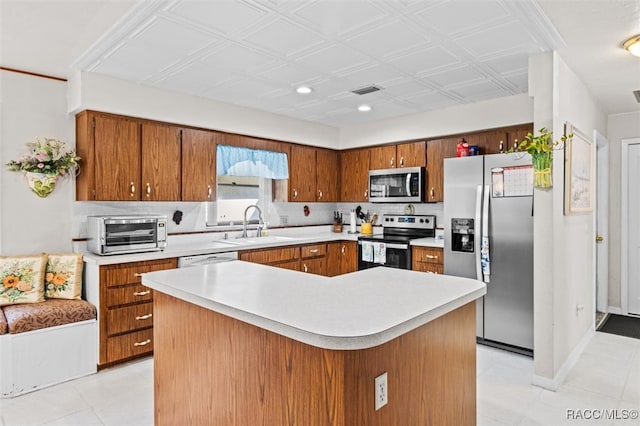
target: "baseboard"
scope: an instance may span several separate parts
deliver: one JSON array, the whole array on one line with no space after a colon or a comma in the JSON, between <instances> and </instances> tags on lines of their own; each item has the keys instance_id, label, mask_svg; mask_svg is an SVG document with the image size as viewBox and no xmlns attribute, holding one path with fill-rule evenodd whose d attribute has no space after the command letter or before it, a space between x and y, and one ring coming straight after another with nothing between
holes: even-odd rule
<instances>
[{"instance_id":1,"label":"baseboard","mask_svg":"<svg viewBox=\"0 0 640 426\"><path fill-rule=\"evenodd\" d=\"M622 311L620 307L616 307L610 306L608 308L608 312L606 313L622 315Z\"/></svg>"},{"instance_id":2,"label":"baseboard","mask_svg":"<svg viewBox=\"0 0 640 426\"><path fill-rule=\"evenodd\" d=\"M532 378L532 384L555 392L565 380L567 376L578 360L595 334L595 328L592 326L585 334L566 360L553 378L548 378L534 374Z\"/></svg>"}]
</instances>

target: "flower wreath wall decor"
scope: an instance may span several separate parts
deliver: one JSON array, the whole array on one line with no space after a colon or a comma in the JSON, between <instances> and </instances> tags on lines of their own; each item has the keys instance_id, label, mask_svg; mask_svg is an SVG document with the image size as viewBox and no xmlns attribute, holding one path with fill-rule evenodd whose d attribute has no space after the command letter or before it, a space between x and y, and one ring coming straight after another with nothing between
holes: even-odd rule
<instances>
[{"instance_id":1,"label":"flower wreath wall decor","mask_svg":"<svg viewBox=\"0 0 640 426\"><path fill-rule=\"evenodd\" d=\"M57 181L59 177L75 176L79 171L81 157L77 156L75 151L66 149L65 143L56 139L42 138L44 139L37 138L34 142L26 143L28 154L18 160L12 160L7 163L8 169L11 171L23 172L32 191L37 195L42 198L46 197L52 193L56 186Z\"/></svg>"}]
</instances>

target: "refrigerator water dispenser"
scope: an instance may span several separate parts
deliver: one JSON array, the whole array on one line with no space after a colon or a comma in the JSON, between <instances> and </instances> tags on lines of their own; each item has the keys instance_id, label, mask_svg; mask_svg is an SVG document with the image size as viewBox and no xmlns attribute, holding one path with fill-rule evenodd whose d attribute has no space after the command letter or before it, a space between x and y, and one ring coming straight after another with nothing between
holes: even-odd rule
<instances>
[{"instance_id":1,"label":"refrigerator water dispenser","mask_svg":"<svg viewBox=\"0 0 640 426\"><path fill-rule=\"evenodd\" d=\"M473 253L475 245L474 238L475 234L474 225L474 219L468 218L451 218L451 233L452 251L461 252Z\"/></svg>"}]
</instances>

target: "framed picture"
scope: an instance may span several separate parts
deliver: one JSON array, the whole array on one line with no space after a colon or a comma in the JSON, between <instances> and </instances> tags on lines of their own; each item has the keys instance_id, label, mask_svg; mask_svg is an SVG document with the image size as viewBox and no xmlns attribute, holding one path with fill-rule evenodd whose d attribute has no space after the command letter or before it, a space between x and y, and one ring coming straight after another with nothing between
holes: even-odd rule
<instances>
[{"instance_id":1,"label":"framed picture","mask_svg":"<svg viewBox=\"0 0 640 426\"><path fill-rule=\"evenodd\" d=\"M565 124L565 135L573 134L573 138L565 144L565 188L564 215L590 212L593 210L594 202L594 185L593 142L581 132L569 123Z\"/></svg>"}]
</instances>

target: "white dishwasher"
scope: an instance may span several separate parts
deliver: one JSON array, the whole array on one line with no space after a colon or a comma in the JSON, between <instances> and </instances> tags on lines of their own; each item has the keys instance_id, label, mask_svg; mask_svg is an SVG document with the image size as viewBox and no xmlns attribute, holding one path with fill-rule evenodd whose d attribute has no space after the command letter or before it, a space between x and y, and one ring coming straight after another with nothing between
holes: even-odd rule
<instances>
[{"instance_id":1,"label":"white dishwasher","mask_svg":"<svg viewBox=\"0 0 640 426\"><path fill-rule=\"evenodd\" d=\"M231 261L238 259L238 252L234 251L232 252L227 252L210 254L189 256L182 257L178 258L178 268L182 268L186 267L206 265Z\"/></svg>"}]
</instances>

